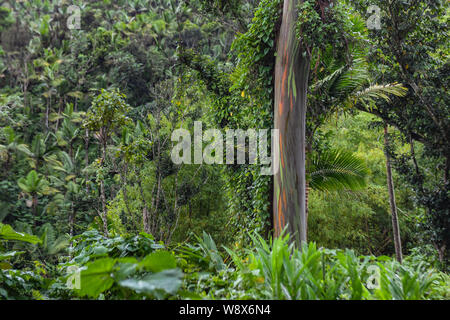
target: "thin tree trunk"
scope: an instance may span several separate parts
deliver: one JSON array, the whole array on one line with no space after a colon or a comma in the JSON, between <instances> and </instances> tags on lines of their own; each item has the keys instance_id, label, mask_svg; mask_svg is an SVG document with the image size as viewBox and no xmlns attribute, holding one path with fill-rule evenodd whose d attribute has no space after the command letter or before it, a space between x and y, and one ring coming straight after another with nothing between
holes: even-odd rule
<instances>
[{"instance_id":1,"label":"thin tree trunk","mask_svg":"<svg viewBox=\"0 0 450 320\"><path fill-rule=\"evenodd\" d=\"M59 104L58 113L58 117L56 121L55 133L56 132L57 132L59 128L60 123L60 119L59 116L61 116L62 110L62 100L60 97Z\"/></svg>"},{"instance_id":2,"label":"thin tree trunk","mask_svg":"<svg viewBox=\"0 0 450 320\"><path fill-rule=\"evenodd\" d=\"M279 129L279 150L274 152L280 156L280 168L274 179L274 198L273 215L275 231L273 236L279 236L284 227L288 225L287 231L291 234L297 245L306 240L305 180L305 126L307 89L310 64L309 58L301 55L302 50L300 40L296 37L295 24L297 19L296 6L299 0L284 0L282 23L277 43L277 55L275 69L275 95L274 99L275 129Z\"/></svg>"},{"instance_id":3,"label":"thin tree trunk","mask_svg":"<svg viewBox=\"0 0 450 320\"><path fill-rule=\"evenodd\" d=\"M102 216L101 216L103 223L103 227L105 236L108 236L107 216L106 205L106 200L104 184L103 178L100 182L101 201L102 205Z\"/></svg>"},{"instance_id":4,"label":"thin tree trunk","mask_svg":"<svg viewBox=\"0 0 450 320\"><path fill-rule=\"evenodd\" d=\"M127 176L128 166L126 163L123 169L120 174L122 179L122 186L123 198L128 215L130 216L136 229L138 228L138 223L137 223L135 215L131 212L129 205L127 189Z\"/></svg>"},{"instance_id":5,"label":"thin tree trunk","mask_svg":"<svg viewBox=\"0 0 450 320\"><path fill-rule=\"evenodd\" d=\"M152 232L149 222L149 211L146 199L144 193L141 179L138 172L137 175L137 181L139 189L144 205L142 220L143 219L144 232L148 234L151 234Z\"/></svg>"},{"instance_id":6,"label":"thin tree trunk","mask_svg":"<svg viewBox=\"0 0 450 320\"><path fill-rule=\"evenodd\" d=\"M174 192L174 213L176 216L175 224L172 229L171 231L169 227L169 233L168 237L166 241L166 244L169 245L171 241L173 234L178 226L179 218L180 215L178 211L178 192L177 194L178 188L178 176L179 172L178 170L175 177Z\"/></svg>"},{"instance_id":7,"label":"thin tree trunk","mask_svg":"<svg viewBox=\"0 0 450 320\"><path fill-rule=\"evenodd\" d=\"M153 209L154 224L154 228L153 231L155 235L160 226L159 221L159 217L160 215L158 214L160 198L161 184L161 176L159 173L159 168L157 168L158 172L157 179L157 184L156 197L154 201L154 207L153 205L154 211Z\"/></svg>"},{"instance_id":8,"label":"thin tree trunk","mask_svg":"<svg viewBox=\"0 0 450 320\"><path fill-rule=\"evenodd\" d=\"M71 201L71 213L69 215L69 232L71 238L74 234L75 215L74 205L74 201Z\"/></svg>"},{"instance_id":9,"label":"thin tree trunk","mask_svg":"<svg viewBox=\"0 0 450 320\"><path fill-rule=\"evenodd\" d=\"M85 144L85 167L87 168L89 165L89 131L90 130L86 129L85 134L85 140L84 138ZM86 185L86 193L89 193L89 182L88 184L89 179L89 175L86 171L85 181Z\"/></svg>"},{"instance_id":10,"label":"thin tree trunk","mask_svg":"<svg viewBox=\"0 0 450 320\"><path fill-rule=\"evenodd\" d=\"M37 210L38 200L36 195L34 193L32 196L32 213L35 218L37 215Z\"/></svg>"},{"instance_id":11,"label":"thin tree trunk","mask_svg":"<svg viewBox=\"0 0 450 320\"><path fill-rule=\"evenodd\" d=\"M47 103L45 115L45 127L47 133L49 129L49 107L50 109L49 104L50 104L47 100Z\"/></svg>"},{"instance_id":12,"label":"thin tree trunk","mask_svg":"<svg viewBox=\"0 0 450 320\"><path fill-rule=\"evenodd\" d=\"M100 181L101 203L102 201L102 215L103 225L105 236L109 236L108 230L107 219L106 198L104 183L104 176ZM106 166L105 165L106 157L106 142L104 139L102 142L102 167ZM102 138L105 139L105 137Z\"/></svg>"},{"instance_id":13,"label":"thin tree trunk","mask_svg":"<svg viewBox=\"0 0 450 320\"><path fill-rule=\"evenodd\" d=\"M392 221L396 259L402 264L402 250L400 234L395 196L394 183L393 185L392 172L390 158L388 150L389 145L388 134L388 127L385 123L384 134L385 151L386 163L387 181L389 196L390 206Z\"/></svg>"}]
</instances>

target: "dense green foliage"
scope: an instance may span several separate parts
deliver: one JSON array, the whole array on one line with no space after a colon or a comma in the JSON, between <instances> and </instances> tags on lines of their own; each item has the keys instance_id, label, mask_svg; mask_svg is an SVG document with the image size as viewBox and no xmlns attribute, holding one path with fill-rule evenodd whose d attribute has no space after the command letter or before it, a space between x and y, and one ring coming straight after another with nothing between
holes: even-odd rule
<instances>
[{"instance_id":1,"label":"dense green foliage","mask_svg":"<svg viewBox=\"0 0 450 320\"><path fill-rule=\"evenodd\" d=\"M288 234L272 239L273 177L260 175L261 165L176 164L171 160L173 130L182 128L193 134L195 121L201 121L204 129L270 129L273 125L275 63L283 0L163 0L73 1L79 9L79 28L68 25L69 20L77 21L77 11L70 11L67 0L2 1L0 8L0 299L449 299L449 196L448 1L378 1L381 29L367 28L369 1L297 1L298 18L294 27L304 54L311 60L307 98L306 133L306 160L308 227L308 242L297 248L290 244ZM396 201L405 260L401 265L395 259L389 195L386 182L386 154L392 158ZM389 145L383 143L383 126L388 126Z\"/></svg>"},{"instance_id":2,"label":"dense green foliage","mask_svg":"<svg viewBox=\"0 0 450 320\"><path fill-rule=\"evenodd\" d=\"M0 294L5 299L77 299L81 298L108 299L269 299L379 299L383 300L448 299L448 292L444 288L449 285L450 279L446 274L437 272L434 268L436 261L425 261L424 256L413 254L402 266L387 256L358 256L351 250L340 250L318 249L315 244L304 245L301 251L288 244L288 236L282 236L268 243L259 235L251 235L253 249L228 249L219 251L211 237L205 233L192 244L179 246L168 252L163 245L155 242L152 237L144 233L133 237L124 238L120 237L106 238L97 231L92 230L75 237L70 255L62 257L62 261L52 269L38 264L34 271L8 270L1 273L3 286ZM11 258L18 253L0 256L2 260ZM378 267L379 274L373 273L373 267Z\"/></svg>"}]
</instances>

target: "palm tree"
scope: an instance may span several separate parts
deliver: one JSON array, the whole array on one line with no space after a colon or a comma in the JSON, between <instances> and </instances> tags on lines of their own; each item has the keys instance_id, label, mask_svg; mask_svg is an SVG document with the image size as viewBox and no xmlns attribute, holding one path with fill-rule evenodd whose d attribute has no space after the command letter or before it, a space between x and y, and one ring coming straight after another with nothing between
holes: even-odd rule
<instances>
[{"instance_id":1,"label":"palm tree","mask_svg":"<svg viewBox=\"0 0 450 320\"><path fill-rule=\"evenodd\" d=\"M396 83L382 84L372 83L368 63L363 57L364 53L354 49L351 55L352 59L351 63L347 63L335 57L332 51L326 52L320 61L321 71L312 76L313 79L310 88L307 123L307 141L306 152L311 151L311 147L315 131L332 115L338 113L344 113L353 109L357 106L362 106L368 110L376 108L376 102L381 99L390 102L390 96L406 96L407 90L402 84Z\"/></svg>"},{"instance_id":2,"label":"palm tree","mask_svg":"<svg viewBox=\"0 0 450 320\"><path fill-rule=\"evenodd\" d=\"M58 150L57 145L53 143L50 143L50 138L55 135L51 133L47 133L44 138L40 133L35 135L32 141L30 150L27 153L28 158L31 166L35 171L40 171L42 165L47 164L53 165L58 164L56 157L57 156L53 153ZM45 171L47 172L47 167Z\"/></svg>"},{"instance_id":3,"label":"palm tree","mask_svg":"<svg viewBox=\"0 0 450 320\"><path fill-rule=\"evenodd\" d=\"M366 179L368 175L368 169L365 163L362 159L355 157L352 153L345 150L336 150L328 149L317 153L309 153L306 177L306 198L305 196L306 219L308 219L308 198L310 189L327 192L333 191L350 190L355 191L366 187Z\"/></svg>"},{"instance_id":4,"label":"palm tree","mask_svg":"<svg viewBox=\"0 0 450 320\"><path fill-rule=\"evenodd\" d=\"M307 178L306 197L306 216L308 216L308 193L310 188L325 191L333 191L347 189L354 190L364 188L367 169L364 163L350 153L342 150L329 150L319 153L313 153L310 157L315 132L332 114L348 112L358 105L362 105L367 109L375 108L377 100L382 99L390 103L390 95L399 96L406 96L407 89L398 83L384 84L375 84L371 82L368 63L364 58L366 54L364 49L354 47L351 53L351 62L349 63L338 58L333 54L333 48L323 52L323 56L317 61L312 61L313 68L322 70L313 74L310 87L309 108L307 120L307 135L306 152L309 170Z\"/></svg>"},{"instance_id":5,"label":"palm tree","mask_svg":"<svg viewBox=\"0 0 450 320\"><path fill-rule=\"evenodd\" d=\"M380 84L372 83L368 63L366 59L366 49L354 47L351 53L351 60L350 64L334 56L332 48L325 52L319 61L313 61L311 65L322 66L321 71L315 73L311 87L311 94L307 126L307 133L306 154L311 153L314 133L326 120L332 114L351 110L356 106L368 110L375 109L377 101L381 99L391 103L390 96L405 96L408 90L399 83ZM350 154L345 152L331 151L321 155L312 156L310 167L310 180L307 179L306 198L306 216L308 216L308 183L311 188L327 191L345 189L355 190L364 186L367 173L362 162ZM393 220L396 237L396 248L401 247L398 227L398 222ZM401 252L401 249L395 251Z\"/></svg>"},{"instance_id":6,"label":"palm tree","mask_svg":"<svg viewBox=\"0 0 450 320\"><path fill-rule=\"evenodd\" d=\"M31 203L30 205L32 209L33 216L36 216L37 211L38 199L38 195L48 195L59 191L50 187L48 181L43 178L42 175L38 174L34 169L28 173L26 177L23 177L18 180L18 185L24 193L31 196Z\"/></svg>"},{"instance_id":7,"label":"palm tree","mask_svg":"<svg viewBox=\"0 0 450 320\"><path fill-rule=\"evenodd\" d=\"M55 135L57 140L58 145L61 147L67 147L68 153L73 161L73 146L77 138L79 138L79 134L81 129L79 125L77 125L83 121L84 112L74 112L74 108L73 104L67 104L64 112L60 114L54 113L50 115L52 121L58 121L61 119L63 119L61 126Z\"/></svg>"}]
</instances>

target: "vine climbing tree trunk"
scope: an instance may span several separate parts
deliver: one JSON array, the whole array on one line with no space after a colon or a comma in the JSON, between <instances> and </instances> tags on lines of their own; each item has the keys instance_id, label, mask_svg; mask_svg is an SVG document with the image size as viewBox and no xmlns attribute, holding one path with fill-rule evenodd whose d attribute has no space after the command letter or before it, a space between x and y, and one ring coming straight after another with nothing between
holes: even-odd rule
<instances>
[{"instance_id":1,"label":"vine climbing tree trunk","mask_svg":"<svg viewBox=\"0 0 450 320\"><path fill-rule=\"evenodd\" d=\"M288 226L287 230L298 245L306 240L305 183L305 127L307 90L310 65L309 57L302 55L303 50L301 42L296 36L297 5L301 0L284 0L282 21L277 42L277 54L275 68L274 127L280 131L278 154L280 158L280 167L274 178L274 203L273 208L274 230L274 237L279 236L284 227Z\"/></svg>"},{"instance_id":2,"label":"vine climbing tree trunk","mask_svg":"<svg viewBox=\"0 0 450 320\"><path fill-rule=\"evenodd\" d=\"M396 202L395 195L390 158L388 150L389 145L388 134L388 128L385 124L384 131L385 155L386 159L386 163L387 181L389 196L390 206L392 219L392 223L394 239L396 258L402 264L402 248L400 234L398 219Z\"/></svg>"}]
</instances>

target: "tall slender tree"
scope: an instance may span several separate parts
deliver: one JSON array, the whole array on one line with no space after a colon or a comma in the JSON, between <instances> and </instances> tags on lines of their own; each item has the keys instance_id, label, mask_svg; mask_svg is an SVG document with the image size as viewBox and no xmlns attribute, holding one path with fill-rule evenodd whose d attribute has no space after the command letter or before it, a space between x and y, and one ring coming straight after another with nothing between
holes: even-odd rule
<instances>
[{"instance_id":1,"label":"tall slender tree","mask_svg":"<svg viewBox=\"0 0 450 320\"><path fill-rule=\"evenodd\" d=\"M91 131L96 132L96 136L99 141L101 156L99 165L100 167L98 178L100 186L100 196L102 207L102 212L101 217L105 235L108 235L108 233L106 199L105 180L105 175L107 168L106 162L107 152L107 146L111 136L117 128L119 128L128 122L128 119L125 114L129 111L130 107L125 101L125 96L117 90L109 91L102 89L101 94L95 98L84 122L84 127Z\"/></svg>"},{"instance_id":2,"label":"tall slender tree","mask_svg":"<svg viewBox=\"0 0 450 320\"><path fill-rule=\"evenodd\" d=\"M280 167L274 178L274 196L273 215L275 236L279 236L284 227L288 224L288 232L292 233L297 243L306 241L306 222L305 199L306 182L305 167L305 132L306 106L309 70L310 70L310 60L307 55L303 55L303 45L296 36L297 6L299 0L284 0L281 27L277 41L277 56L275 66L274 128L279 130L279 151L275 150L276 154L280 159Z\"/></svg>"},{"instance_id":3,"label":"tall slender tree","mask_svg":"<svg viewBox=\"0 0 450 320\"><path fill-rule=\"evenodd\" d=\"M393 232L395 249L396 259L402 264L402 249L399 224L398 220L397 207L396 203L394 185L392 175L391 161L389 153L389 143L388 126L389 125L385 124L384 129L384 142L386 162L387 183L388 189L390 206Z\"/></svg>"}]
</instances>

